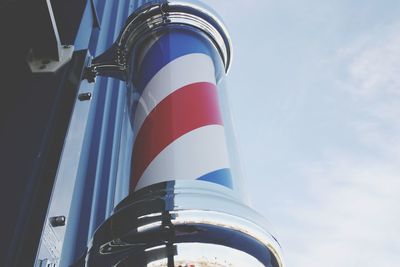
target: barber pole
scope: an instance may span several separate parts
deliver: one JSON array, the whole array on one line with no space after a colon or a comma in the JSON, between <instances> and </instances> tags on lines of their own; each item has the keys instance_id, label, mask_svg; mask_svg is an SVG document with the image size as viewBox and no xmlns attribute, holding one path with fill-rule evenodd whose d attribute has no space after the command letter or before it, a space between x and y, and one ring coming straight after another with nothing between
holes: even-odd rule
<instances>
[{"instance_id":1,"label":"barber pole","mask_svg":"<svg viewBox=\"0 0 400 267\"><path fill-rule=\"evenodd\" d=\"M213 53L211 45L205 41L203 36L195 34L191 30L173 29L167 29L164 35L156 39L154 43L138 57L144 57L139 64L137 87L140 97L133 113L133 127L135 134L132 158L131 190L135 191L149 185L170 180L203 180L208 181L232 188L232 181L225 134L218 98L216 71L212 57Z\"/></svg>"},{"instance_id":2,"label":"barber pole","mask_svg":"<svg viewBox=\"0 0 400 267\"><path fill-rule=\"evenodd\" d=\"M120 36L111 49L115 60L104 60L109 51L93 60L93 72L98 75L110 75L122 77L127 82L130 98L128 102L128 112L132 135L132 146L129 170L129 195L116 206L113 215L101 225L95 233L86 260L86 266L258 266L283 267L279 244L267 229L263 219L243 203L237 191L238 182L233 171L235 157L226 133L227 115L222 107L226 101L222 96L222 83L231 61L231 42L223 23L211 10L196 2L155 1L145 5L131 15Z\"/></svg>"}]
</instances>

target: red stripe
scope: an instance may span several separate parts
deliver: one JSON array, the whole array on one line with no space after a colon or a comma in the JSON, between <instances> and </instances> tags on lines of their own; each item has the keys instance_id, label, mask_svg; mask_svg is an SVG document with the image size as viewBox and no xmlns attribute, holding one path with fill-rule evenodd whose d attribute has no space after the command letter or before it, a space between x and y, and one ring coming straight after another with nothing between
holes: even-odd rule
<instances>
[{"instance_id":1,"label":"red stripe","mask_svg":"<svg viewBox=\"0 0 400 267\"><path fill-rule=\"evenodd\" d=\"M142 174L150 163L164 148L183 135L193 130L203 126L217 124L222 125L222 121L218 103L217 90L214 84L205 82L201 82L185 86L175 91L160 102L150 113L146 118L139 131L135 141L132 156L132 165L131 188L133 190Z\"/></svg>"}]
</instances>

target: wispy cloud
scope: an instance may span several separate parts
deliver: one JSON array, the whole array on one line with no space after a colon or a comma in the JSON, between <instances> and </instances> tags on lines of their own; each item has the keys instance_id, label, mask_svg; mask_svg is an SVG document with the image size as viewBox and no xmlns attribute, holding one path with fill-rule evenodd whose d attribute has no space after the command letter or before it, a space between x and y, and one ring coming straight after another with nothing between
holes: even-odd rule
<instances>
[{"instance_id":1,"label":"wispy cloud","mask_svg":"<svg viewBox=\"0 0 400 267\"><path fill-rule=\"evenodd\" d=\"M396 252L400 247L400 230L397 223L400 218L400 213L398 207L398 193L400 186L400 180L398 176L400 169L390 164L357 162L353 159L345 158L339 158L323 162L315 167L306 169L304 173L307 178L308 190L307 194L314 201L295 210L291 210L298 233L296 244L302 247L291 247L292 242L287 249L298 253L290 256L293 266L378 266L391 266L400 259L400 255Z\"/></svg>"},{"instance_id":2,"label":"wispy cloud","mask_svg":"<svg viewBox=\"0 0 400 267\"><path fill-rule=\"evenodd\" d=\"M340 67L346 70L345 80L341 80L338 84L346 93L358 115L343 119L348 121L348 125L367 153L363 154L353 148L339 148L334 151L326 151L324 158L311 162L305 162L299 177L305 184L304 200L297 203L289 202L281 207L291 221L291 225L284 224L279 230L289 259L289 265L298 267L313 266L361 266L365 267L382 266L395 266L400 260L400 207L400 91L400 24L396 24L382 30L382 34L375 34L358 41L340 51Z\"/></svg>"},{"instance_id":3,"label":"wispy cloud","mask_svg":"<svg viewBox=\"0 0 400 267\"><path fill-rule=\"evenodd\" d=\"M374 38L364 38L352 46L342 50L342 52L347 51L349 57L353 57L353 61L349 66L349 72L352 85L354 89L354 93L375 97L380 94L400 95L400 22L383 30L383 32L389 31L386 36L382 36L382 34L376 33Z\"/></svg>"},{"instance_id":4,"label":"wispy cloud","mask_svg":"<svg viewBox=\"0 0 400 267\"><path fill-rule=\"evenodd\" d=\"M364 47L349 54L350 62L348 66L348 78L346 87L350 96L362 115L353 121L353 126L364 145L374 149L383 156L385 161L397 161L400 165L400 125L399 121L400 115L400 23L397 23L382 29L383 34L374 34L375 38L364 44Z\"/></svg>"}]
</instances>

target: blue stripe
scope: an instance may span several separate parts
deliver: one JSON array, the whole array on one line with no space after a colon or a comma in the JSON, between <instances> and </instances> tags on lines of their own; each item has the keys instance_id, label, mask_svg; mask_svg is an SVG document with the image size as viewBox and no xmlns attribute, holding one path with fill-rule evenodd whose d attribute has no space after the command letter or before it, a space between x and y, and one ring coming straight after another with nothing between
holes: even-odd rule
<instances>
[{"instance_id":1,"label":"blue stripe","mask_svg":"<svg viewBox=\"0 0 400 267\"><path fill-rule=\"evenodd\" d=\"M223 168L225 169L221 169L208 173L196 179L199 180L207 181L211 182L216 183L227 187L232 189L233 187L231 172L229 168Z\"/></svg>"},{"instance_id":2,"label":"blue stripe","mask_svg":"<svg viewBox=\"0 0 400 267\"><path fill-rule=\"evenodd\" d=\"M208 55L213 58L212 44L211 44L200 34L190 30L174 29L167 29L168 32L161 36L159 40L157 40L147 52L143 60L137 77L136 86L140 95L147 84L155 74L171 61L185 55L195 53L202 53ZM193 66L194 71L197 66Z\"/></svg>"}]
</instances>

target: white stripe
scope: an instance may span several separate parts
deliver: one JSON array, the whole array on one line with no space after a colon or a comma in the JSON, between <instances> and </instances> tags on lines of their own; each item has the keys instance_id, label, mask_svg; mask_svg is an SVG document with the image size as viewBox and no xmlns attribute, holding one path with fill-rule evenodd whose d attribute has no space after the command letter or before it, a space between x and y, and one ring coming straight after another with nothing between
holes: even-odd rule
<instances>
[{"instance_id":1,"label":"white stripe","mask_svg":"<svg viewBox=\"0 0 400 267\"><path fill-rule=\"evenodd\" d=\"M214 66L210 56L203 54L198 53L194 54L189 54L178 58L172 61L161 69L150 81L145 88L139 100L134 117L134 129L136 133L138 132L148 114L165 98L172 93L182 87L197 82L207 82L215 84Z\"/></svg>"},{"instance_id":2,"label":"white stripe","mask_svg":"<svg viewBox=\"0 0 400 267\"><path fill-rule=\"evenodd\" d=\"M139 180L135 190L136 190L155 183L171 180L193 180L211 172L224 168L229 168L229 162L227 150L224 127L220 125L209 125L194 130L177 139L163 150L157 156L149 165Z\"/></svg>"}]
</instances>

